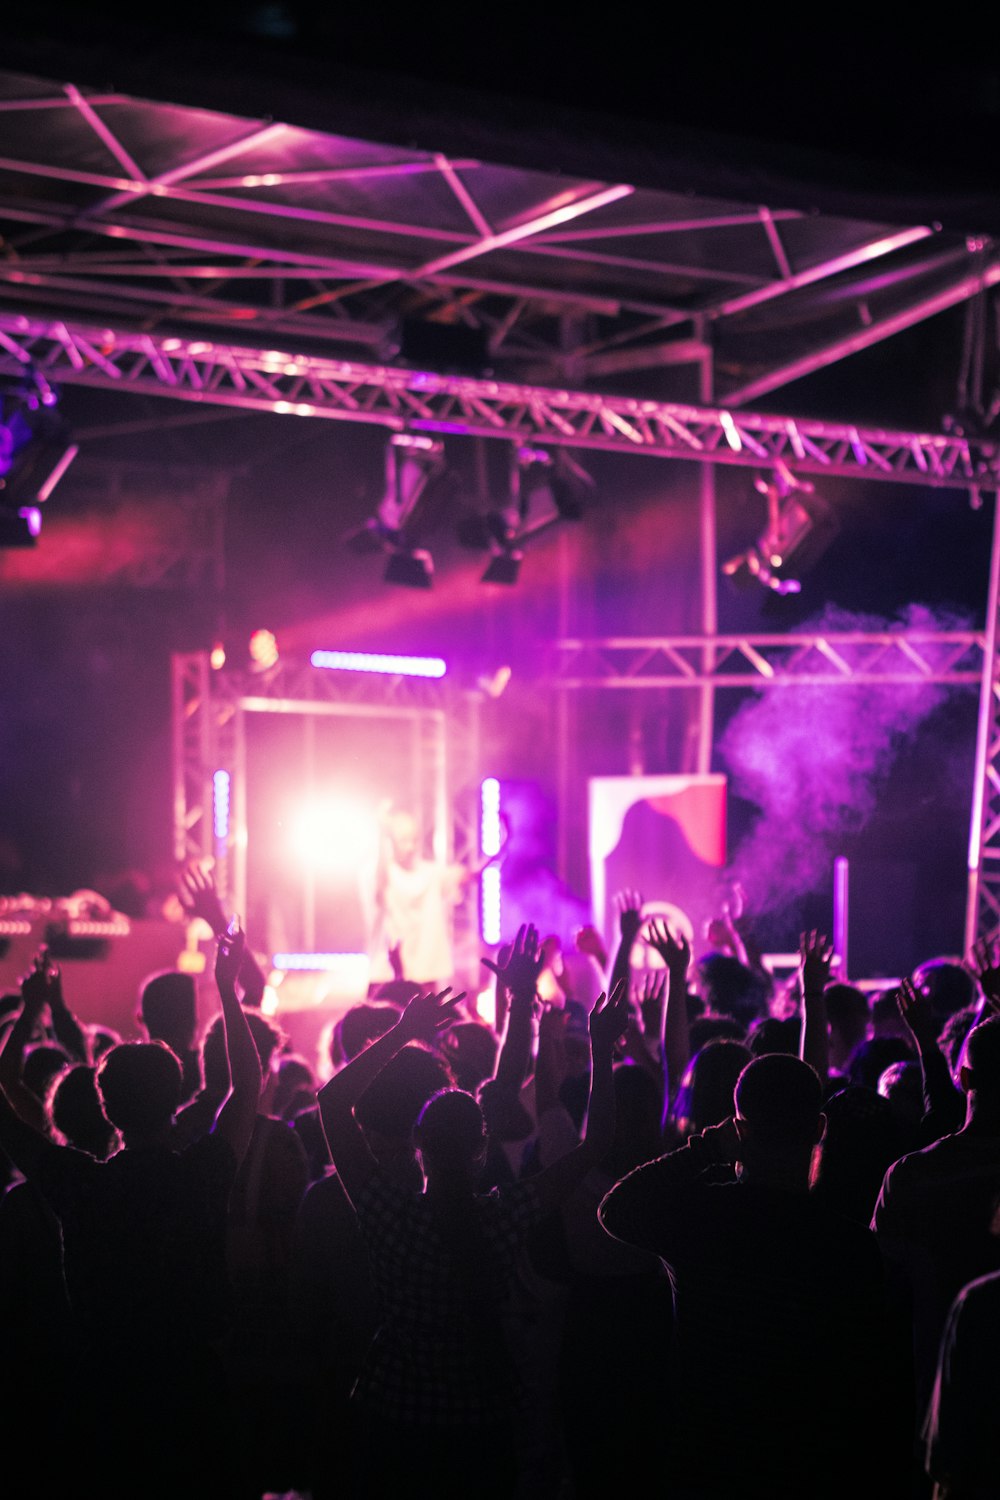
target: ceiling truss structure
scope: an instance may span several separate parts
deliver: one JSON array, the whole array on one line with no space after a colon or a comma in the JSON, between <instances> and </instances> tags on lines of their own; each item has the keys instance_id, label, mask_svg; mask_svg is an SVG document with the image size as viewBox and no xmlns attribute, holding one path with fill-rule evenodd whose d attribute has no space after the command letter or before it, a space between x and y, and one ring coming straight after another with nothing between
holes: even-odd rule
<instances>
[{"instance_id":1,"label":"ceiling truss structure","mask_svg":"<svg viewBox=\"0 0 1000 1500\"><path fill-rule=\"evenodd\" d=\"M397 357L406 322L478 332L490 370L501 380L582 387L625 381L630 393L691 400L711 369L716 399L736 407L972 297L1000 278L1000 256L993 244L923 223L879 223L805 212L799 207L694 197L623 182L590 181L153 101L63 82L0 72L0 298L7 307L156 332L201 333L221 342L275 343L380 363Z\"/></svg>"},{"instance_id":2,"label":"ceiling truss structure","mask_svg":"<svg viewBox=\"0 0 1000 1500\"><path fill-rule=\"evenodd\" d=\"M781 465L796 471L942 487L996 488L1000 482L1000 450L995 443L959 434L888 432L851 425L507 383L480 378L339 361L329 358L119 330L0 311L0 373L13 377L37 371L53 382L163 395L191 402L382 425L397 430L445 432L753 467Z\"/></svg>"}]
</instances>

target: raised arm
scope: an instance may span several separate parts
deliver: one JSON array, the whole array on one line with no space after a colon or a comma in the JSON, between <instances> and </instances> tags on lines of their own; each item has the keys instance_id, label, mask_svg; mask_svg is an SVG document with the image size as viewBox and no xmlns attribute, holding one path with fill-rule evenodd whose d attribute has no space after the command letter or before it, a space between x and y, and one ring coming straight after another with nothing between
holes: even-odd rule
<instances>
[{"instance_id":1,"label":"raised arm","mask_svg":"<svg viewBox=\"0 0 1000 1500\"><path fill-rule=\"evenodd\" d=\"M47 1122L43 1105L24 1084L20 1073L25 1048L36 1027L47 1001L48 978L45 967L37 958L33 969L21 982L22 1010L7 1036L0 1058L0 1147L26 1177L31 1177L40 1166L46 1154L62 1149L49 1140L46 1133Z\"/></svg>"},{"instance_id":2,"label":"raised arm","mask_svg":"<svg viewBox=\"0 0 1000 1500\"><path fill-rule=\"evenodd\" d=\"M608 984L609 993L613 993L623 980L628 986L631 976L631 954L641 928L643 897L637 892L625 890L616 894L615 901L619 914L620 939Z\"/></svg>"},{"instance_id":3,"label":"raised arm","mask_svg":"<svg viewBox=\"0 0 1000 1500\"><path fill-rule=\"evenodd\" d=\"M355 1115L355 1107L361 1096L392 1058L410 1042L436 1035L458 1020L458 1009L465 993L453 997L448 989L437 994L417 994L408 1004L396 1024L341 1068L318 1093L318 1100L322 1124L335 1168L349 1197L354 1201L376 1169L376 1163Z\"/></svg>"},{"instance_id":4,"label":"raised arm","mask_svg":"<svg viewBox=\"0 0 1000 1500\"><path fill-rule=\"evenodd\" d=\"M687 1009L687 976L691 955L690 946L683 934L675 936L664 922L652 922L647 930L646 939L663 960L667 970L668 982L666 1002L662 1013L660 1038L664 1075L663 1124L678 1098L682 1080L690 1060L690 1042Z\"/></svg>"},{"instance_id":5,"label":"raised arm","mask_svg":"<svg viewBox=\"0 0 1000 1500\"><path fill-rule=\"evenodd\" d=\"M964 1093L956 1087L938 1042L937 1031L929 1001L918 992L910 979L904 979L896 995L897 1009L914 1042L921 1067L924 1109L923 1128L936 1139L960 1129L964 1120L966 1105Z\"/></svg>"},{"instance_id":6,"label":"raised arm","mask_svg":"<svg viewBox=\"0 0 1000 1500\"><path fill-rule=\"evenodd\" d=\"M481 962L496 975L498 994L502 990L507 997L507 1023L497 1062L495 1082L512 1096L518 1095L527 1074L531 1052L533 1014L536 997L536 986L543 960L539 948L537 931L532 925L522 925L514 942L500 950L495 961L484 957Z\"/></svg>"},{"instance_id":7,"label":"raised arm","mask_svg":"<svg viewBox=\"0 0 1000 1500\"><path fill-rule=\"evenodd\" d=\"M582 1180L592 1168L606 1158L614 1144L615 1122L615 1103L613 1077L613 1064L615 1047L627 1024L629 1006L627 985L621 983L609 998L602 994L590 1016L589 1026L591 1049L591 1086L585 1133L579 1145L546 1168L533 1179L537 1192L545 1209L556 1208Z\"/></svg>"},{"instance_id":8,"label":"raised arm","mask_svg":"<svg viewBox=\"0 0 1000 1500\"><path fill-rule=\"evenodd\" d=\"M32 969L21 981L22 1006L6 1038L0 1057L0 1086L16 1116L35 1132L46 1136L48 1125L45 1108L42 1102L23 1081L23 1070L26 1051L39 1028L50 994L49 964L46 952L42 950L36 957Z\"/></svg>"},{"instance_id":9,"label":"raised arm","mask_svg":"<svg viewBox=\"0 0 1000 1500\"><path fill-rule=\"evenodd\" d=\"M228 920L224 912L212 874L199 865L193 864L182 873L179 883L179 895L184 910L190 917L198 917L210 927L216 940L221 939L226 930ZM237 979L244 992L244 1003L259 1007L266 985L266 977L244 941Z\"/></svg>"},{"instance_id":10,"label":"raised arm","mask_svg":"<svg viewBox=\"0 0 1000 1500\"><path fill-rule=\"evenodd\" d=\"M799 975L803 1009L800 1054L802 1060L811 1065L825 1087L829 1074L829 1033L824 991L829 978L833 949L825 935L813 931L801 934Z\"/></svg>"},{"instance_id":11,"label":"raised arm","mask_svg":"<svg viewBox=\"0 0 1000 1500\"><path fill-rule=\"evenodd\" d=\"M250 1143L260 1099L262 1082L259 1054L236 990L237 977L240 972L245 941L242 931L233 923L233 931L225 930L219 940L215 970L215 977L220 997L231 1083L230 1091L214 1125L214 1131L229 1143L238 1162L242 1162Z\"/></svg>"},{"instance_id":12,"label":"raised arm","mask_svg":"<svg viewBox=\"0 0 1000 1500\"><path fill-rule=\"evenodd\" d=\"M89 1065L91 1061L90 1050L85 1032L64 998L61 969L51 963L49 967L48 1000L52 1030L56 1040L75 1062Z\"/></svg>"}]
</instances>

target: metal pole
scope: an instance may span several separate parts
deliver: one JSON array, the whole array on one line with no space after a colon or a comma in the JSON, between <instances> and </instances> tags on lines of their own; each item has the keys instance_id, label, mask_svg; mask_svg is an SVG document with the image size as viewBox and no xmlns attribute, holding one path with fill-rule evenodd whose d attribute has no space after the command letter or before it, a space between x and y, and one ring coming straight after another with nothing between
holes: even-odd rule
<instances>
[{"instance_id":1,"label":"metal pole","mask_svg":"<svg viewBox=\"0 0 1000 1500\"><path fill-rule=\"evenodd\" d=\"M717 597L717 554L715 465L703 462L700 467L700 489L701 630L706 637L714 637L718 628ZM698 774L706 775L711 771L714 724L714 685L710 680L701 687L697 767ZM709 402L713 399L713 355L707 344L699 369L700 401ZM709 677L714 666L714 647L708 644L703 654L703 669Z\"/></svg>"},{"instance_id":2,"label":"metal pole","mask_svg":"<svg viewBox=\"0 0 1000 1500\"><path fill-rule=\"evenodd\" d=\"M965 930L965 950L969 951L977 936L983 853L983 831L988 798L989 749L994 716L994 700L997 671L997 615L1000 604L1000 522L998 518L997 497L994 493L993 531L986 622L986 630L979 709L968 859L968 882Z\"/></svg>"}]
</instances>

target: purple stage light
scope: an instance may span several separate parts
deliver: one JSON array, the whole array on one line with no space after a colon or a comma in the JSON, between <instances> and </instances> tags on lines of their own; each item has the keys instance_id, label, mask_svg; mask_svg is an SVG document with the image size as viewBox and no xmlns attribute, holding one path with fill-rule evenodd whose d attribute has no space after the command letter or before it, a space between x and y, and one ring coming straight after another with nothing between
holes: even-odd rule
<instances>
[{"instance_id":1,"label":"purple stage light","mask_svg":"<svg viewBox=\"0 0 1000 1500\"><path fill-rule=\"evenodd\" d=\"M500 942L502 901L501 874L498 865L489 865L482 873L480 880L481 934L484 942L492 945ZM480 842L483 855L489 857L500 853L502 830L500 812L500 782L491 776L481 782L481 819Z\"/></svg>"},{"instance_id":2,"label":"purple stage light","mask_svg":"<svg viewBox=\"0 0 1000 1500\"><path fill-rule=\"evenodd\" d=\"M218 843L225 843L228 838L230 822L231 780L229 772L220 769L213 774L213 825L215 838Z\"/></svg>"},{"instance_id":3,"label":"purple stage light","mask_svg":"<svg viewBox=\"0 0 1000 1500\"><path fill-rule=\"evenodd\" d=\"M290 952L288 953L274 953L272 960L273 968L283 971L296 971L317 972L337 970L348 964L367 964L367 955L359 953L308 952Z\"/></svg>"},{"instance_id":4,"label":"purple stage light","mask_svg":"<svg viewBox=\"0 0 1000 1500\"><path fill-rule=\"evenodd\" d=\"M311 654L310 661L313 666L326 669L364 672L388 675L433 678L441 678L446 674L447 664L440 658L353 652L316 650Z\"/></svg>"}]
</instances>

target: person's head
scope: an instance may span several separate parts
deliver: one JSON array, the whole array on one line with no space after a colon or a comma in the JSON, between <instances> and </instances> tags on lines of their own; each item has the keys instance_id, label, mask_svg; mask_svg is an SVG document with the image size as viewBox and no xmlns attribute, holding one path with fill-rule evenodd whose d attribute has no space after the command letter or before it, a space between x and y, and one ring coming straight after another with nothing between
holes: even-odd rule
<instances>
[{"instance_id":1,"label":"person's head","mask_svg":"<svg viewBox=\"0 0 1000 1500\"><path fill-rule=\"evenodd\" d=\"M44 1042L31 1047L25 1054L22 1071L22 1079L25 1086L40 1100L44 1101L56 1077L71 1064L71 1060L67 1052L57 1044Z\"/></svg>"},{"instance_id":2,"label":"person's head","mask_svg":"<svg viewBox=\"0 0 1000 1500\"><path fill-rule=\"evenodd\" d=\"M822 1089L817 1073L797 1057L773 1053L753 1060L741 1071L734 1092L736 1125L741 1141L741 1161L745 1175L794 1180L803 1188L807 1187L813 1150L822 1138L825 1121L822 1111Z\"/></svg>"},{"instance_id":3,"label":"person's head","mask_svg":"<svg viewBox=\"0 0 1000 1500\"><path fill-rule=\"evenodd\" d=\"M729 1016L746 1026L766 1012L767 988L761 977L733 956L717 952L708 952L699 959L697 969L702 993L710 1009L716 1014Z\"/></svg>"},{"instance_id":4,"label":"person's head","mask_svg":"<svg viewBox=\"0 0 1000 1500\"><path fill-rule=\"evenodd\" d=\"M147 978L140 991L138 1018L150 1040L161 1040L175 1052L182 1053L193 1047L196 1028L196 990L193 976L177 971L164 971Z\"/></svg>"},{"instance_id":5,"label":"person's head","mask_svg":"<svg viewBox=\"0 0 1000 1500\"><path fill-rule=\"evenodd\" d=\"M410 1043L393 1057L364 1091L356 1104L356 1114L359 1124L372 1141L410 1144L417 1119L430 1098L453 1087L454 1079L448 1065L439 1055L418 1043Z\"/></svg>"},{"instance_id":6,"label":"person's head","mask_svg":"<svg viewBox=\"0 0 1000 1500\"><path fill-rule=\"evenodd\" d=\"M182 1082L181 1066L175 1054L161 1041L123 1043L111 1049L102 1060L97 1073L99 1091L106 1117L127 1137L156 1138L168 1132L181 1098Z\"/></svg>"},{"instance_id":7,"label":"person's head","mask_svg":"<svg viewBox=\"0 0 1000 1500\"><path fill-rule=\"evenodd\" d=\"M398 1020L401 1012L398 1007L387 1002L371 1002L363 1001L350 1006L340 1018L334 1027L330 1042L330 1060L333 1067L338 1069L366 1049L371 1043L390 1029ZM410 996L414 992L411 985Z\"/></svg>"},{"instance_id":8,"label":"person's head","mask_svg":"<svg viewBox=\"0 0 1000 1500\"><path fill-rule=\"evenodd\" d=\"M971 1029L966 1037L960 1070L960 1081L969 1098L971 1111L976 1114L1000 1115L1000 1016L993 1016Z\"/></svg>"},{"instance_id":9,"label":"person's head","mask_svg":"<svg viewBox=\"0 0 1000 1500\"><path fill-rule=\"evenodd\" d=\"M449 1062L459 1088L474 1094L485 1080L493 1076L497 1060L498 1044L496 1035L490 1026L480 1021L467 1021L451 1026L441 1038L441 1049Z\"/></svg>"},{"instance_id":10,"label":"person's head","mask_svg":"<svg viewBox=\"0 0 1000 1500\"><path fill-rule=\"evenodd\" d=\"M746 1040L750 1051L754 1057L775 1053L797 1056L801 1037L801 1026L797 1017L781 1019L766 1016L751 1027Z\"/></svg>"},{"instance_id":11,"label":"person's head","mask_svg":"<svg viewBox=\"0 0 1000 1500\"><path fill-rule=\"evenodd\" d=\"M80 1064L69 1069L58 1078L49 1098L49 1114L55 1128L68 1144L101 1160L110 1155L117 1141L117 1132L102 1109L95 1068Z\"/></svg>"},{"instance_id":12,"label":"person's head","mask_svg":"<svg viewBox=\"0 0 1000 1500\"><path fill-rule=\"evenodd\" d=\"M916 990L930 1001L932 1012L940 1030L949 1017L973 1003L976 997L975 982L960 960L942 957L927 961L915 970L912 977Z\"/></svg>"},{"instance_id":13,"label":"person's head","mask_svg":"<svg viewBox=\"0 0 1000 1500\"><path fill-rule=\"evenodd\" d=\"M273 1112L278 1117L291 1120L299 1113L315 1106L316 1098L316 1080L311 1068L304 1058L295 1054L282 1055L275 1071L275 1085L271 1103Z\"/></svg>"},{"instance_id":14,"label":"person's head","mask_svg":"<svg viewBox=\"0 0 1000 1500\"><path fill-rule=\"evenodd\" d=\"M206 1030L202 1045L202 1064L205 1089L212 1097L219 1097L228 1092L230 1081L223 1016L217 1015ZM262 1078L262 1089L269 1084L272 1061L286 1040L283 1031L258 1012L251 1009L243 1010L258 1053Z\"/></svg>"},{"instance_id":15,"label":"person's head","mask_svg":"<svg viewBox=\"0 0 1000 1500\"><path fill-rule=\"evenodd\" d=\"M920 1063L915 1060L894 1062L884 1069L878 1080L877 1090L880 1096L887 1100L902 1125L914 1129L918 1126L924 1112L923 1089L923 1077Z\"/></svg>"},{"instance_id":16,"label":"person's head","mask_svg":"<svg viewBox=\"0 0 1000 1500\"><path fill-rule=\"evenodd\" d=\"M449 1089L434 1094L422 1108L414 1128L414 1142L420 1154L429 1183L435 1179L458 1186L472 1187L481 1172L485 1161L487 1142L485 1121L479 1104L471 1095L461 1090Z\"/></svg>"},{"instance_id":17,"label":"person's head","mask_svg":"<svg viewBox=\"0 0 1000 1500\"><path fill-rule=\"evenodd\" d=\"M871 1015L867 998L861 990L850 984L839 982L825 986L824 999L829 1027L830 1066L838 1072L843 1070L854 1048L866 1039L871 1021Z\"/></svg>"},{"instance_id":18,"label":"person's head","mask_svg":"<svg viewBox=\"0 0 1000 1500\"><path fill-rule=\"evenodd\" d=\"M861 1042L852 1052L846 1066L846 1073L853 1084L877 1091L879 1079L885 1070L893 1063L913 1060L915 1055L913 1046L901 1037L887 1035L871 1037Z\"/></svg>"},{"instance_id":19,"label":"person's head","mask_svg":"<svg viewBox=\"0 0 1000 1500\"><path fill-rule=\"evenodd\" d=\"M411 812L401 809L392 811L386 821L394 858L401 867L411 869L417 864L420 854L419 826L416 818Z\"/></svg>"},{"instance_id":20,"label":"person's head","mask_svg":"<svg viewBox=\"0 0 1000 1500\"><path fill-rule=\"evenodd\" d=\"M691 1060L683 1081L679 1114L682 1120L682 1130L696 1132L721 1123L732 1114L734 1086L743 1069L751 1059L750 1051L742 1042L720 1038L710 1042L699 1050Z\"/></svg>"}]
</instances>

